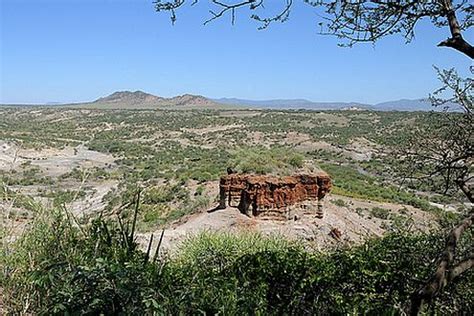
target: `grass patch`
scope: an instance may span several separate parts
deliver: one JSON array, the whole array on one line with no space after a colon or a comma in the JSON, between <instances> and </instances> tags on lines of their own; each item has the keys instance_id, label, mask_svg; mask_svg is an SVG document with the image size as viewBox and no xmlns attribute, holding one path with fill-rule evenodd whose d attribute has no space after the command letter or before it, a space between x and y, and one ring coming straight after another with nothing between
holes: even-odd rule
<instances>
[{"instance_id":1,"label":"grass patch","mask_svg":"<svg viewBox=\"0 0 474 316\"><path fill-rule=\"evenodd\" d=\"M385 220L389 219L391 211L388 209L383 208L379 207L373 207L370 211L371 216L381 219Z\"/></svg>"},{"instance_id":2,"label":"grass patch","mask_svg":"<svg viewBox=\"0 0 474 316\"><path fill-rule=\"evenodd\" d=\"M288 174L294 171L294 170L303 166L304 156L288 148L282 147L273 147L269 149L264 147L259 146L257 147L244 147L234 152L233 159L231 160L231 164L238 172L248 173L267 174L271 173L282 174Z\"/></svg>"},{"instance_id":3,"label":"grass patch","mask_svg":"<svg viewBox=\"0 0 474 316\"><path fill-rule=\"evenodd\" d=\"M307 251L302 244L277 237L268 237L258 234L203 233L184 242L175 255L154 259L139 250L132 235L113 222L95 219L87 226L72 225L67 218L59 212L49 211L38 215L23 236L0 251L0 285L3 289L4 306L6 314L120 314L133 315L162 314L171 315L184 314L263 315L338 314L397 314L409 300L411 293L433 272L433 263L444 243L443 234L412 234L401 232L389 234L382 238L368 240L361 246L322 252ZM438 313L473 313L472 280L472 272L448 285L428 310ZM460 244L459 252L469 251L469 241Z\"/></svg>"},{"instance_id":4,"label":"grass patch","mask_svg":"<svg viewBox=\"0 0 474 316\"><path fill-rule=\"evenodd\" d=\"M336 199L332 201L333 204L340 207L347 207L349 206L347 202L341 199Z\"/></svg>"}]
</instances>

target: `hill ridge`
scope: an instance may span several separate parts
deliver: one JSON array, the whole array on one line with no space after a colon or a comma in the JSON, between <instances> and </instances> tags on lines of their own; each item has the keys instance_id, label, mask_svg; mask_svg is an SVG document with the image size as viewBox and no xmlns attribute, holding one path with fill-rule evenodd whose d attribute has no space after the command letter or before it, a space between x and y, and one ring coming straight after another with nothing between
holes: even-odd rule
<instances>
[{"instance_id":1,"label":"hill ridge","mask_svg":"<svg viewBox=\"0 0 474 316\"><path fill-rule=\"evenodd\" d=\"M80 104L79 105L87 107L110 108L127 108L131 107L138 108L147 108L186 107L188 106L193 107L215 107L221 104L201 95L185 94L168 98L154 95L140 90L133 91L127 90L120 90L99 98L94 101Z\"/></svg>"}]
</instances>

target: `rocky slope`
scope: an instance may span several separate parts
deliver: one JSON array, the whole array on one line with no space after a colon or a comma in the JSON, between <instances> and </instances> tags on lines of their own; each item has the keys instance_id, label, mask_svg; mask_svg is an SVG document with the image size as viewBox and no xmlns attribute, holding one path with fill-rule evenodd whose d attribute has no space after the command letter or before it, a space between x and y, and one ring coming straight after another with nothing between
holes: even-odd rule
<instances>
[{"instance_id":1,"label":"rocky slope","mask_svg":"<svg viewBox=\"0 0 474 316\"><path fill-rule=\"evenodd\" d=\"M306 246L317 249L325 249L343 244L357 244L371 237L382 236L385 232L393 229L394 221L390 217L385 219L373 216L372 208L385 208L393 218L399 218L403 217L412 219L410 229L415 230L425 231L438 227L434 214L420 210L411 206L360 200L330 194L324 198L324 218L317 218L314 213L305 209L298 209L292 212L294 216L289 220L272 220L263 216L250 217L241 213L238 209L233 207L217 210L204 210L183 218L164 230L164 237L162 241L162 251L171 252L179 248L180 244L189 238L203 232L229 232L234 233L257 232L267 235L276 235L295 240L305 241ZM140 233L138 240L143 250L148 246L152 233ZM160 239L156 237L153 241L152 249L155 249ZM153 232L155 236L160 236L162 229ZM344 206L339 205L342 200Z\"/></svg>"},{"instance_id":2,"label":"rocky slope","mask_svg":"<svg viewBox=\"0 0 474 316\"><path fill-rule=\"evenodd\" d=\"M100 98L92 103L113 103L136 104L145 103L156 104L166 99L160 97L140 91L136 91L132 92L128 91L117 91L105 97Z\"/></svg>"}]
</instances>

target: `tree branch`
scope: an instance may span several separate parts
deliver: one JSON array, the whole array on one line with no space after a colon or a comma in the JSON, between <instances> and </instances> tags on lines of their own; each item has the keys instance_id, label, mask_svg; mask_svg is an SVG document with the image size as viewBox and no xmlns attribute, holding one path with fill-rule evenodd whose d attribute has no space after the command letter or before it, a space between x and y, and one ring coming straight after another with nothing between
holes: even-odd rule
<instances>
[{"instance_id":1,"label":"tree branch","mask_svg":"<svg viewBox=\"0 0 474 316\"><path fill-rule=\"evenodd\" d=\"M449 47L459 51L463 53L472 59L474 59L474 47L472 46L459 35L458 36L450 38L447 39L441 42L436 46L441 47Z\"/></svg>"},{"instance_id":2,"label":"tree branch","mask_svg":"<svg viewBox=\"0 0 474 316\"><path fill-rule=\"evenodd\" d=\"M454 9L451 0L444 0L443 4L446 11L446 19L447 19L451 34L451 38L449 38L441 42L436 46L441 47L450 47L459 51L470 57L472 59L474 59L474 47L464 40L461 33L461 29Z\"/></svg>"},{"instance_id":3,"label":"tree branch","mask_svg":"<svg viewBox=\"0 0 474 316\"><path fill-rule=\"evenodd\" d=\"M474 265L474 253L471 253L469 257L465 259L460 262L454 267L451 270L448 277L449 281L452 281L463 273L471 269Z\"/></svg>"},{"instance_id":4,"label":"tree branch","mask_svg":"<svg viewBox=\"0 0 474 316\"><path fill-rule=\"evenodd\" d=\"M217 0L212 0L211 2L220 7L222 8L219 12L209 11L211 13L212 17L205 21L204 24L205 25L209 23L214 20L219 18L229 11L231 12L231 20L232 26L235 22L235 10L241 7L251 5L252 10L262 5L264 1L261 1L257 4L254 3L257 1L253 0L243 1L238 3L232 4L227 4Z\"/></svg>"},{"instance_id":5,"label":"tree branch","mask_svg":"<svg viewBox=\"0 0 474 316\"><path fill-rule=\"evenodd\" d=\"M470 202L470 203L474 203L474 199L473 195L471 191L467 185L466 181L463 179L457 179L456 182L461 190L466 196Z\"/></svg>"},{"instance_id":6,"label":"tree branch","mask_svg":"<svg viewBox=\"0 0 474 316\"><path fill-rule=\"evenodd\" d=\"M439 294L448 283L457 276L471 268L472 268L474 259L472 257L463 261L454 267L452 267L458 242L463 232L473 224L474 220L474 208L472 208L467 217L460 222L450 233L447 238L445 248L439 259L437 269L429 281L420 288L413 294L411 299L410 314L413 315L418 315L423 303L430 301Z\"/></svg>"}]
</instances>

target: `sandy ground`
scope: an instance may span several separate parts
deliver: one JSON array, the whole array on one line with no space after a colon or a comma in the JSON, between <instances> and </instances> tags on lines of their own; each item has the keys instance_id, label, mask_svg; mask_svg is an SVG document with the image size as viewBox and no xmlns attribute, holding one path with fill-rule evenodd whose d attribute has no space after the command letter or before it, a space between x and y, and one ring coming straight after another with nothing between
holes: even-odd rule
<instances>
[{"instance_id":1,"label":"sandy ground","mask_svg":"<svg viewBox=\"0 0 474 316\"><path fill-rule=\"evenodd\" d=\"M229 207L225 209L210 212L204 211L189 216L174 223L169 227L165 231L161 249L168 252L172 251L186 238L204 231L217 231L226 232L251 231L260 232L264 234L277 234L292 239L302 240L313 248L320 249L343 243L359 243L371 236L381 236L389 229L391 221L378 218L371 216L370 211L373 207L380 207L390 210L391 214L401 215L400 210L404 209L405 216L413 218L414 224L413 229L426 230L436 226L435 217L431 214L412 207L389 203L385 203L357 200L335 195L329 195L324 203L324 216L322 220L315 217L315 209L297 210L290 212L289 219L274 219L254 218L241 214L238 209ZM144 250L148 244L151 233L138 234L138 240ZM155 231L152 249L156 248L161 231ZM341 231L341 239L336 239L331 236L331 231L335 229ZM334 204L334 200L343 200L347 206L343 207Z\"/></svg>"},{"instance_id":2,"label":"sandy ground","mask_svg":"<svg viewBox=\"0 0 474 316\"><path fill-rule=\"evenodd\" d=\"M38 166L43 172L47 176L55 177L71 171L75 167L85 168L98 167L103 167L114 162L114 158L110 155L105 154L87 149L85 146L81 145L74 147L68 147L63 149L47 148L41 150L27 149L23 149L11 143L0 141L0 170L5 171L9 171L13 169L19 169L22 164L29 161L34 166Z\"/></svg>"},{"instance_id":3,"label":"sandy ground","mask_svg":"<svg viewBox=\"0 0 474 316\"><path fill-rule=\"evenodd\" d=\"M111 169L115 167L114 158L110 155L105 154L87 149L85 146L81 145L74 147L67 147L63 149L51 148L45 148L40 150L30 149L24 149L13 143L4 141L0 141L0 171L8 172L17 170L20 171L24 169L26 163L39 169L41 176L48 176L54 179L76 168L81 170L85 170L96 167ZM76 216L85 215L100 211L106 206L102 201L103 197L111 190L118 186L118 181L110 180L98 181L85 179L84 184L79 180L61 180L60 185L61 189L66 190L74 190L85 189L86 196L66 206L71 209ZM48 198L38 196L39 190L47 191L52 190L56 190L56 185L39 185L11 186L9 188L14 191L21 194L33 197L39 203L46 207L51 207L52 201ZM18 232L21 228L26 220L19 218L15 218L12 223L12 231ZM0 205L0 211L4 214L13 207L4 203ZM25 213L25 211L19 209L14 212Z\"/></svg>"},{"instance_id":4,"label":"sandy ground","mask_svg":"<svg viewBox=\"0 0 474 316\"><path fill-rule=\"evenodd\" d=\"M93 186L94 190L93 194L87 195L84 199L72 202L68 206L75 216L85 216L97 213L104 209L106 205L103 201L103 197L110 191L117 188L119 182L111 180L109 181L105 181L98 183L88 183L88 186Z\"/></svg>"}]
</instances>

